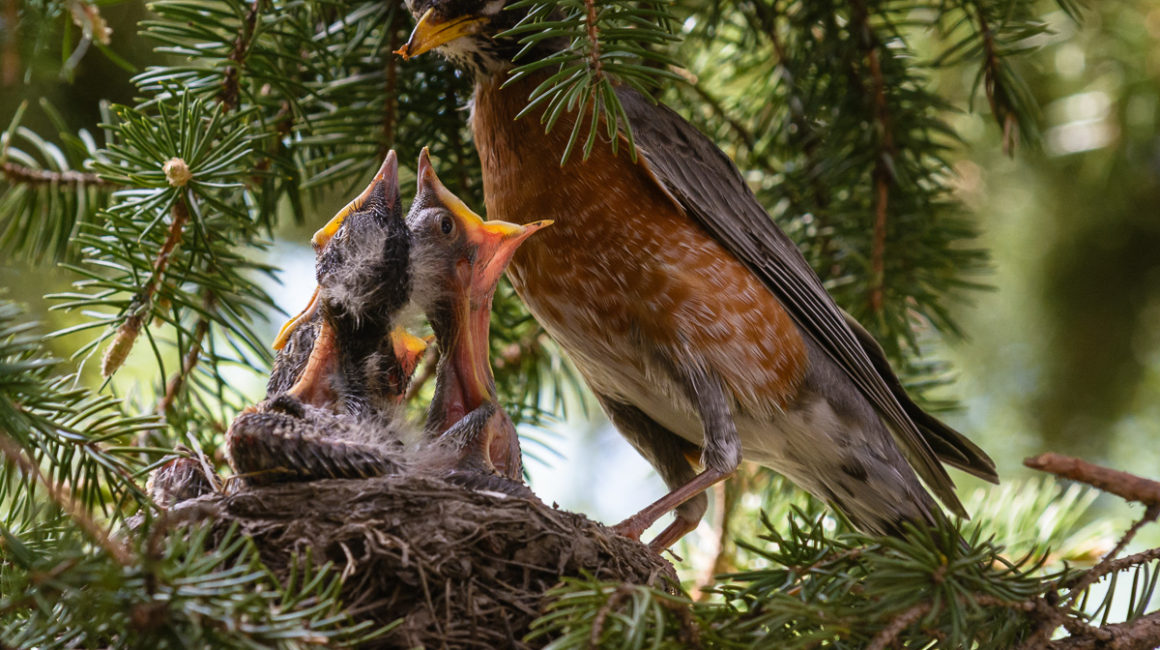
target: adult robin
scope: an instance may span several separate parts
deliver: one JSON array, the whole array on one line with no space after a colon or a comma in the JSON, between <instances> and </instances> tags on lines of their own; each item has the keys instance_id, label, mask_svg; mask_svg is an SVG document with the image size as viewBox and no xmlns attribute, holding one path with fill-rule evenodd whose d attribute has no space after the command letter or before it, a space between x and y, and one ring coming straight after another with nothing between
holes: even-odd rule
<instances>
[{"instance_id":1,"label":"adult robin","mask_svg":"<svg viewBox=\"0 0 1160 650\"><path fill-rule=\"evenodd\" d=\"M499 404L488 353L490 313L495 290L514 252L530 235L551 222L540 221L521 226L500 221L484 221L440 182L424 147L417 166L418 189L406 221L413 234L415 299L428 315L441 353L434 396L430 405L427 430L432 437L443 436L459 448L460 466L475 471L495 471L518 482L522 477L522 463L517 433L510 418ZM458 426L454 435L446 435L453 426Z\"/></svg>"},{"instance_id":2,"label":"adult robin","mask_svg":"<svg viewBox=\"0 0 1160 650\"><path fill-rule=\"evenodd\" d=\"M956 514L966 516L942 462L995 482L994 464L980 448L915 405L903 390L874 340L835 304L792 241L777 228L725 154L677 114L627 86L615 88L640 156L616 155L609 146L596 146L587 161L575 156L559 165L577 115L568 111L544 134L538 110L517 120L531 93L558 70L550 65L517 79L509 78L513 56L525 46L500 34L527 16L521 9L505 10L508 0L407 0L419 22L400 54L407 58L435 48L476 80L470 123L482 165L486 212L518 223L549 217L556 225L518 250L509 268L513 286L545 330L566 350L616 427L653 464L672 491L616 527L634 539L662 515L676 508L676 519L651 544L663 549L697 525L707 505L703 490L733 473L743 457L768 466L843 511L858 528L871 533L900 533L902 522L931 522L941 513L922 481ZM550 45L541 44L524 53L526 62L545 56ZM698 457L703 470L698 474L690 462Z\"/></svg>"}]
</instances>

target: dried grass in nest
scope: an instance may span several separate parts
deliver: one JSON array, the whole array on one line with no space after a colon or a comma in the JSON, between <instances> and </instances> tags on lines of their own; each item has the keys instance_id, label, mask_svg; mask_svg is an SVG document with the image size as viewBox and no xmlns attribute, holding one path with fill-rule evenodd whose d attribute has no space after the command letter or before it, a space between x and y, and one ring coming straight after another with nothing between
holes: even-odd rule
<instances>
[{"instance_id":1,"label":"dried grass in nest","mask_svg":"<svg viewBox=\"0 0 1160 650\"><path fill-rule=\"evenodd\" d=\"M255 541L266 564L280 577L286 577L293 562L310 550L315 561L331 561L344 572L343 594L349 612L358 619L370 619L385 625L402 618L402 624L372 643L375 648L525 648L522 638L543 609L545 593L564 577L586 574L602 579L660 586L675 584L675 571L665 559L581 515L551 508L539 501L465 488L438 478L414 475L396 475L363 480L328 480L245 488L228 495L216 495L181 504L211 516L222 533L234 522Z\"/></svg>"}]
</instances>

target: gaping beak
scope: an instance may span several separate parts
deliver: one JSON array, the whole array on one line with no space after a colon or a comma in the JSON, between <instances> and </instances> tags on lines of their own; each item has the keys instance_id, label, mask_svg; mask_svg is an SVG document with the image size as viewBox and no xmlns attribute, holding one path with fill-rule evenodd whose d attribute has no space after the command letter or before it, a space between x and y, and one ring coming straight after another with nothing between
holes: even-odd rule
<instances>
[{"instance_id":1,"label":"gaping beak","mask_svg":"<svg viewBox=\"0 0 1160 650\"><path fill-rule=\"evenodd\" d=\"M402 368L404 383L408 383L423 355L429 346L428 340L414 336L400 326L393 329L390 335L395 355Z\"/></svg>"},{"instance_id":2,"label":"gaping beak","mask_svg":"<svg viewBox=\"0 0 1160 650\"><path fill-rule=\"evenodd\" d=\"M336 369L336 359L337 353L335 331L324 321L321 327L313 348L301 376L287 392L303 403L323 408L337 399L330 380Z\"/></svg>"},{"instance_id":3,"label":"gaping beak","mask_svg":"<svg viewBox=\"0 0 1160 650\"><path fill-rule=\"evenodd\" d=\"M542 220L522 225L496 220L481 223L473 232L469 232L469 238L480 243L472 275L472 287L473 297L493 292L500 278L520 245L535 232L552 224L553 220Z\"/></svg>"},{"instance_id":4,"label":"gaping beak","mask_svg":"<svg viewBox=\"0 0 1160 650\"><path fill-rule=\"evenodd\" d=\"M381 166L369 185L364 189L362 193L343 208L324 226L313 234L312 243L316 251L321 251L332 238L349 215L360 210L370 196L376 192L380 192L387 205L388 210L393 210L395 200L399 193L398 188L398 166L396 152L392 149L388 153Z\"/></svg>"},{"instance_id":5,"label":"gaping beak","mask_svg":"<svg viewBox=\"0 0 1160 650\"><path fill-rule=\"evenodd\" d=\"M393 149L388 152L378 171L368 186L353 200L344 207L325 225L312 236L312 243L317 255L329 243L344 221L349 215L360 210L365 203L376 191L380 192L388 210L395 210L399 195L397 155ZM310 320L319 307L319 289L317 286L307 306L301 313L284 323L273 344L273 349L280 350L284 347L294 332L301 324Z\"/></svg>"},{"instance_id":6,"label":"gaping beak","mask_svg":"<svg viewBox=\"0 0 1160 650\"><path fill-rule=\"evenodd\" d=\"M480 17L464 16L445 21L441 21L433 16L434 9L430 8L425 12L416 25L407 43L402 47L394 52L406 60L453 41L461 37L474 34L479 32L488 19Z\"/></svg>"},{"instance_id":7,"label":"gaping beak","mask_svg":"<svg viewBox=\"0 0 1160 650\"><path fill-rule=\"evenodd\" d=\"M542 220L523 225L500 221L485 221L442 184L430 163L428 151L425 147L420 154L417 173L418 177L417 196L427 193L435 196L439 203L451 213L468 240L477 249L472 276L473 296L493 290L519 245L535 232L552 224L552 220Z\"/></svg>"}]
</instances>

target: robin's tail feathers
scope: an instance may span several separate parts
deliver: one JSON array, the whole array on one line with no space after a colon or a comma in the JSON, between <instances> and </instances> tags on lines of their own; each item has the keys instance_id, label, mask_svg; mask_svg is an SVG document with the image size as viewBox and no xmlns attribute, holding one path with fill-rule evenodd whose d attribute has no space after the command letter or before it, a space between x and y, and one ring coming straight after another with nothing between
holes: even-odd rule
<instances>
[{"instance_id":1,"label":"robin's tail feathers","mask_svg":"<svg viewBox=\"0 0 1160 650\"><path fill-rule=\"evenodd\" d=\"M856 320L843 312L849 325L875 368L885 380L892 393L906 413L918 428L923 438L940 461L975 476L994 483L999 483L994 461L980 448L960 433L923 410L911 399L889 363L881 346Z\"/></svg>"}]
</instances>

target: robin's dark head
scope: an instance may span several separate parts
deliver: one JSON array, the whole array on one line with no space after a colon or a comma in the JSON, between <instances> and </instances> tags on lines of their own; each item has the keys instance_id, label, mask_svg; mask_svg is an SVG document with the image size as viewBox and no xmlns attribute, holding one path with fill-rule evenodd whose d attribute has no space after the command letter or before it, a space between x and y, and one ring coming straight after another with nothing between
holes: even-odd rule
<instances>
[{"instance_id":1,"label":"robin's dark head","mask_svg":"<svg viewBox=\"0 0 1160 650\"><path fill-rule=\"evenodd\" d=\"M505 68L524 47L515 39L499 37L501 33L513 27L528 14L522 10L505 8L515 0L407 0L407 7L418 21L407 43L396 52L407 58L435 49L457 67L473 73L477 77L489 75ZM525 53L531 60L537 53Z\"/></svg>"},{"instance_id":2,"label":"robin's dark head","mask_svg":"<svg viewBox=\"0 0 1160 650\"><path fill-rule=\"evenodd\" d=\"M519 245L530 235L551 222L547 220L521 225L498 221L485 221L445 187L434 172L425 148L420 156L417 170L418 182L417 194L407 217L407 224L412 234L412 266L415 279L415 300L429 315L451 308L452 304L459 304L462 309L471 309L489 302L503 272Z\"/></svg>"},{"instance_id":3,"label":"robin's dark head","mask_svg":"<svg viewBox=\"0 0 1160 650\"><path fill-rule=\"evenodd\" d=\"M409 302L411 289L409 232L403 219L398 183L396 154L391 150L368 187L315 234L312 241L317 253L316 269L324 318L337 329L341 339L351 335L373 335L380 339L389 331L392 318Z\"/></svg>"}]
</instances>

